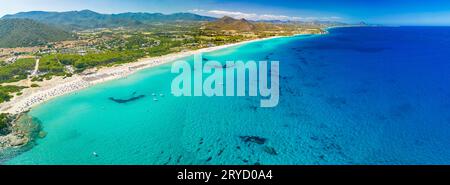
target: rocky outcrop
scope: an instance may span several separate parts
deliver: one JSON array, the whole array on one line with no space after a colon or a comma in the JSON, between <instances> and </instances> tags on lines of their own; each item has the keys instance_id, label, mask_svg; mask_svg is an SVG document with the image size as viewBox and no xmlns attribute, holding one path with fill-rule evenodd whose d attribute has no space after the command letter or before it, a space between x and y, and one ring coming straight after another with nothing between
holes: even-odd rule
<instances>
[{"instance_id":1,"label":"rocky outcrop","mask_svg":"<svg viewBox=\"0 0 450 185\"><path fill-rule=\"evenodd\" d=\"M38 120L26 114L20 115L10 115L16 118L13 122L8 124L10 132L4 135L0 135L0 151L10 148L16 148L21 147L26 145L36 137L40 131L40 124Z\"/></svg>"},{"instance_id":2,"label":"rocky outcrop","mask_svg":"<svg viewBox=\"0 0 450 185\"><path fill-rule=\"evenodd\" d=\"M263 144L265 143L267 139L265 138L260 137L256 136L239 136L242 141L246 143L250 142L262 145Z\"/></svg>"},{"instance_id":3,"label":"rocky outcrop","mask_svg":"<svg viewBox=\"0 0 450 185\"><path fill-rule=\"evenodd\" d=\"M3 149L11 147L16 147L21 146L27 144L29 140L25 135L21 134L13 133L11 133L5 136L0 136L0 150Z\"/></svg>"}]
</instances>

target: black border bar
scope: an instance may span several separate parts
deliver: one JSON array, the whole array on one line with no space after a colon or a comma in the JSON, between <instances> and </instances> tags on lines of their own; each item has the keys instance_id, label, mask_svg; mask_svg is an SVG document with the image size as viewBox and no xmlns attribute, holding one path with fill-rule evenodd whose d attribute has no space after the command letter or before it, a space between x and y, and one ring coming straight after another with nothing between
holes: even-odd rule
<instances>
[{"instance_id":1,"label":"black border bar","mask_svg":"<svg viewBox=\"0 0 450 185\"><path fill-rule=\"evenodd\" d=\"M213 165L201 166L185 165L175 166L137 166L125 165L111 166L107 165L103 166L30 166L0 166L0 171L1 177L16 179L22 179L25 177L39 181L38 179L61 179L77 181L89 179L89 182L106 180L111 181L134 182L162 182L182 184L272 184L299 182L307 180L312 180L316 182L325 181L331 182L364 179L364 181L378 181L393 178L401 180L430 179L444 179L448 181L450 178L450 166L381 166L366 166L362 165L348 166L296 166L274 165L250 166L219 166ZM224 172L229 170L242 171L244 170L262 172L267 175L270 170L271 179L263 179L260 175L260 179L240 179L222 179ZM207 183L204 179L192 180L183 180L177 179L179 172L185 172L185 170L189 172L210 172L219 176L210 178Z\"/></svg>"}]
</instances>

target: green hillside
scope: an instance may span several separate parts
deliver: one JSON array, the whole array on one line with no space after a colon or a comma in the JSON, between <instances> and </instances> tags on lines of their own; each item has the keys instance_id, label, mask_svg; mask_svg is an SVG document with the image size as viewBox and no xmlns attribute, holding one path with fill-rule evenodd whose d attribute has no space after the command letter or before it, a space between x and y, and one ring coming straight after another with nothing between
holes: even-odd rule
<instances>
[{"instance_id":1,"label":"green hillside","mask_svg":"<svg viewBox=\"0 0 450 185\"><path fill-rule=\"evenodd\" d=\"M231 30L247 32L256 30L257 28L254 24L244 19L236 19L226 16L224 17L213 22L212 22L205 24L206 29L215 30Z\"/></svg>"},{"instance_id":2,"label":"green hillside","mask_svg":"<svg viewBox=\"0 0 450 185\"><path fill-rule=\"evenodd\" d=\"M27 19L0 19L0 48L22 47L44 45L50 42L60 41L73 39L75 37L69 32L63 31L63 30Z\"/></svg>"},{"instance_id":3,"label":"green hillside","mask_svg":"<svg viewBox=\"0 0 450 185\"><path fill-rule=\"evenodd\" d=\"M161 23L185 21L208 21L215 20L215 18L188 13L163 14L159 13L135 13L103 14L88 10L83 10L81 11L55 12L36 11L22 12L10 15L6 15L1 19L11 19L15 18L26 19L30 19L50 25L69 30L79 30L99 28L133 27L142 27L150 24Z\"/></svg>"}]
</instances>

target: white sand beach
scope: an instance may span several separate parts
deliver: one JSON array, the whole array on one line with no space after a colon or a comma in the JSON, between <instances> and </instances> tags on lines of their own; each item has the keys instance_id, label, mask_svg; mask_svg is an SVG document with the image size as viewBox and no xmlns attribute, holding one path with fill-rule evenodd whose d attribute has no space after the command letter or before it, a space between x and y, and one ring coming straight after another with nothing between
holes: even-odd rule
<instances>
[{"instance_id":1,"label":"white sand beach","mask_svg":"<svg viewBox=\"0 0 450 185\"><path fill-rule=\"evenodd\" d=\"M52 98L67 94L93 85L111 80L125 77L139 70L152 67L170 62L176 61L178 59L200 53L209 52L235 46L252 42L276 38L281 36L275 36L277 37L272 37L247 41L231 44L200 49L198 50L175 53L159 57L145 58L139 60L139 61L111 67L103 67L92 73L83 75L76 74L70 77L65 78L59 77L53 77L52 79L36 83L41 87L23 89L21 96L16 96L9 101L0 104L0 112L16 114L30 110L32 107L51 99Z\"/></svg>"}]
</instances>

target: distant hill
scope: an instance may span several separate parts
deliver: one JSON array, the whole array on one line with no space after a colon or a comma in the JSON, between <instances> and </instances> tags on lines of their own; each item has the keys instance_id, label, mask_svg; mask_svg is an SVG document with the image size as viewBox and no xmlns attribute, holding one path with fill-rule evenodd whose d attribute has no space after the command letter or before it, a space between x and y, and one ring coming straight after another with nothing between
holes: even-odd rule
<instances>
[{"instance_id":1,"label":"distant hill","mask_svg":"<svg viewBox=\"0 0 450 185\"><path fill-rule=\"evenodd\" d=\"M21 47L43 45L51 42L74 39L73 35L69 32L64 31L58 28L41 23L28 19L2 19L0 22L0 47L6 48L17 47Z\"/></svg>"},{"instance_id":2,"label":"distant hill","mask_svg":"<svg viewBox=\"0 0 450 185\"><path fill-rule=\"evenodd\" d=\"M268 22L249 21L245 19L235 19L231 17L226 16L222 18L215 21L206 23L203 28L206 29L220 31L229 31L246 32L265 31L278 30L282 29L283 26L280 24L276 24Z\"/></svg>"},{"instance_id":3,"label":"distant hill","mask_svg":"<svg viewBox=\"0 0 450 185\"><path fill-rule=\"evenodd\" d=\"M367 22L362 21L357 24L357 25L366 26L370 24L365 23Z\"/></svg>"},{"instance_id":4,"label":"distant hill","mask_svg":"<svg viewBox=\"0 0 450 185\"><path fill-rule=\"evenodd\" d=\"M257 29L257 26L254 24L244 19L235 19L231 17L226 16L224 17L213 22L212 22L205 24L205 28L207 29L216 30L233 30L237 31L246 32L253 31Z\"/></svg>"},{"instance_id":5,"label":"distant hill","mask_svg":"<svg viewBox=\"0 0 450 185\"><path fill-rule=\"evenodd\" d=\"M159 13L131 13L109 14L102 14L88 10L84 10L80 11L56 12L35 11L25 12L10 15L6 15L1 19L22 18L30 19L47 24L73 30L78 30L100 28L129 27L138 27L147 24L182 21L210 21L215 20L215 18L188 13L178 13L166 15Z\"/></svg>"}]
</instances>

